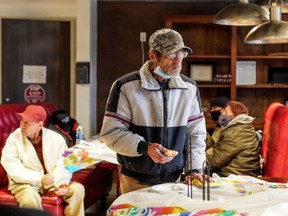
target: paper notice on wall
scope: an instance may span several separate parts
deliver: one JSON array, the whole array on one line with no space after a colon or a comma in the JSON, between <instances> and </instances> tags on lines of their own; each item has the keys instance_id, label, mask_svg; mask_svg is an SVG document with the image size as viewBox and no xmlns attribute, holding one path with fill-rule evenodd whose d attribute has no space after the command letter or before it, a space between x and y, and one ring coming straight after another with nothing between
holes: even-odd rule
<instances>
[{"instance_id":1,"label":"paper notice on wall","mask_svg":"<svg viewBox=\"0 0 288 216\"><path fill-rule=\"evenodd\" d=\"M256 83L256 61L237 61L236 66L236 84L239 85L255 85Z\"/></svg>"},{"instance_id":2,"label":"paper notice on wall","mask_svg":"<svg viewBox=\"0 0 288 216\"><path fill-rule=\"evenodd\" d=\"M29 65L23 65L23 83L32 83L45 84L46 82L46 80L47 66Z\"/></svg>"}]
</instances>

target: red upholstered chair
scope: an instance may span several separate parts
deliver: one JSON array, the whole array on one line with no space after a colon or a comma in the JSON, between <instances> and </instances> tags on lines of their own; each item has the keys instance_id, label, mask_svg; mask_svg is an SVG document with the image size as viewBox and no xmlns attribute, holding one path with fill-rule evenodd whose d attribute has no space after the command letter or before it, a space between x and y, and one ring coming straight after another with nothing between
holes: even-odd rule
<instances>
[{"instance_id":1,"label":"red upholstered chair","mask_svg":"<svg viewBox=\"0 0 288 216\"><path fill-rule=\"evenodd\" d=\"M262 148L261 155L264 161L265 161L267 150L267 145L269 141L269 132L271 123L274 116L274 114L275 110L279 107L283 107L284 105L278 102L272 102L268 107L265 112L264 119L263 133L262 142Z\"/></svg>"},{"instance_id":2,"label":"red upholstered chair","mask_svg":"<svg viewBox=\"0 0 288 216\"><path fill-rule=\"evenodd\" d=\"M112 187L113 179L113 172L117 165L105 162L102 162L98 164L97 163L96 168L92 169L81 170L73 174L72 181L76 181L84 185L85 189L85 197L84 201L85 209L89 207L99 199L104 201ZM23 112L29 104L6 104L4 105L0 105L0 157L7 138L9 134L19 127L20 117L14 113ZM44 211L50 212L52 216L64 216L64 211L65 203L63 202L62 197L57 196L52 192L42 196L42 203ZM18 206L17 202L13 195L9 192L7 188L8 184L8 180L6 172L0 163L0 203L11 206ZM47 113L48 118L44 124L45 127L47 127L49 123L49 119L51 115L56 109L55 105L51 103L41 103L40 105L44 107Z\"/></svg>"},{"instance_id":3,"label":"red upholstered chair","mask_svg":"<svg viewBox=\"0 0 288 216\"><path fill-rule=\"evenodd\" d=\"M264 128L264 135L263 139L264 149L262 152L264 159L264 175L270 177L288 177L288 108L282 104L278 103L273 103L268 107L265 115Z\"/></svg>"},{"instance_id":4,"label":"red upholstered chair","mask_svg":"<svg viewBox=\"0 0 288 216\"><path fill-rule=\"evenodd\" d=\"M15 113L24 111L28 104L6 104L4 105L0 105L0 157L7 138L9 134L19 127L20 117L17 115ZM44 211L50 212L53 215L61 216L64 215L63 206L61 197L57 196L53 193L49 193L42 196L42 203ZM6 172L0 163L0 203L3 204L13 206L18 206L17 202L13 195L9 192L7 188L8 184L8 180ZM42 105L45 109L49 118L52 113L56 108L54 104L48 103L44 103L40 105ZM49 119L48 117L44 124L46 127L49 123Z\"/></svg>"}]
</instances>

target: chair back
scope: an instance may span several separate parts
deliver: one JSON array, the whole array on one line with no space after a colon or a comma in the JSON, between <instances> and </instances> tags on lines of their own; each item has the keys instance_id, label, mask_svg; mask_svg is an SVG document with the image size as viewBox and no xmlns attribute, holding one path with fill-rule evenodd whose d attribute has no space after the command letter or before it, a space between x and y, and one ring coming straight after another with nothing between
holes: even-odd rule
<instances>
[{"instance_id":1,"label":"chair back","mask_svg":"<svg viewBox=\"0 0 288 216\"><path fill-rule=\"evenodd\" d=\"M277 108L279 107L283 107L284 105L278 102L272 102L268 107L265 112L264 119L263 134L261 148L261 155L263 159L264 160L265 160L267 152L267 145L269 141L269 137L270 138L268 134L272 120L273 116L274 118L274 113Z\"/></svg>"},{"instance_id":2,"label":"chair back","mask_svg":"<svg viewBox=\"0 0 288 216\"><path fill-rule=\"evenodd\" d=\"M278 103L272 103L267 109L265 116L264 127L264 131L262 144L264 149L262 149L262 156L264 160L263 162L264 172L264 176L275 177L288 177L288 108L282 104Z\"/></svg>"},{"instance_id":3,"label":"chair back","mask_svg":"<svg viewBox=\"0 0 288 216\"><path fill-rule=\"evenodd\" d=\"M10 134L11 133L20 126L20 120L21 120L20 116L15 113L23 112L28 105L31 105L27 103L23 104L25 103L21 104L1 104L0 107L0 159L2 154L2 150L5 144L6 140ZM43 125L46 127L48 127L51 115L56 109L55 105L51 103L41 103L37 105L39 105L43 106L47 113L47 118ZM8 185L8 180L6 172L1 164L0 165L0 187L4 187Z\"/></svg>"}]
</instances>

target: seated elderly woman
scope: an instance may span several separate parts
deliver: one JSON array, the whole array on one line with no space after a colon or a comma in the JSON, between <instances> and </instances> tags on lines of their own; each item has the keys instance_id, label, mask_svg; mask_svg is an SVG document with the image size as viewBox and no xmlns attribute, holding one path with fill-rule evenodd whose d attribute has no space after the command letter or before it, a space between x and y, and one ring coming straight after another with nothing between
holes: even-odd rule
<instances>
[{"instance_id":1,"label":"seated elderly woman","mask_svg":"<svg viewBox=\"0 0 288 216\"><path fill-rule=\"evenodd\" d=\"M206 154L207 158L206 159L211 168L212 173L216 173L222 177L229 176L230 174L243 175L256 176L260 175L260 149L258 140L253 126L252 125L253 117L248 115L248 110L243 103L235 101L229 101L224 111L219 118L220 129L212 135L212 151Z\"/></svg>"}]
</instances>

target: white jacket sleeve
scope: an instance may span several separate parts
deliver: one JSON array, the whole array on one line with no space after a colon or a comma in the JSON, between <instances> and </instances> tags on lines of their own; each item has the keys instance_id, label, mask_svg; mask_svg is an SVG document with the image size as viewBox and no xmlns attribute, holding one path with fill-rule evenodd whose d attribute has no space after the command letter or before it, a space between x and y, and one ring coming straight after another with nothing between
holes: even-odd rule
<instances>
[{"instance_id":1,"label":"white jacket sleeve","mask_svg":"<svg viewBox=\"0 0 288 216\"><path fill-rule=\"evenodd\" d=\"M38 158L34 148L30 142L23 144L21 141L24 139L18 129L14 133L10 134L2 151L1 163L6 171L10 180L10 186L11 182L20 183L27 183L37 188L39 188L41 184L41 180L44 173L43 168Z\"/></svg>"},{"instance_id":2,"label":"white jacket sleeve","mask_svg":"<svg viewBox=\"0 0 288 216\"><path fill-rule=\"evenodd\" d=\"M43 130L43 135L42 139L43 145L43 156L45 161L45 165L47 172L52 174L54 178L54 185L57 189L63 183L69 184L72 177L72 175L65 167L62 160L62 155L68 148L64 138L59 134L51 130Z\"/></svg>"}]
</instances>

